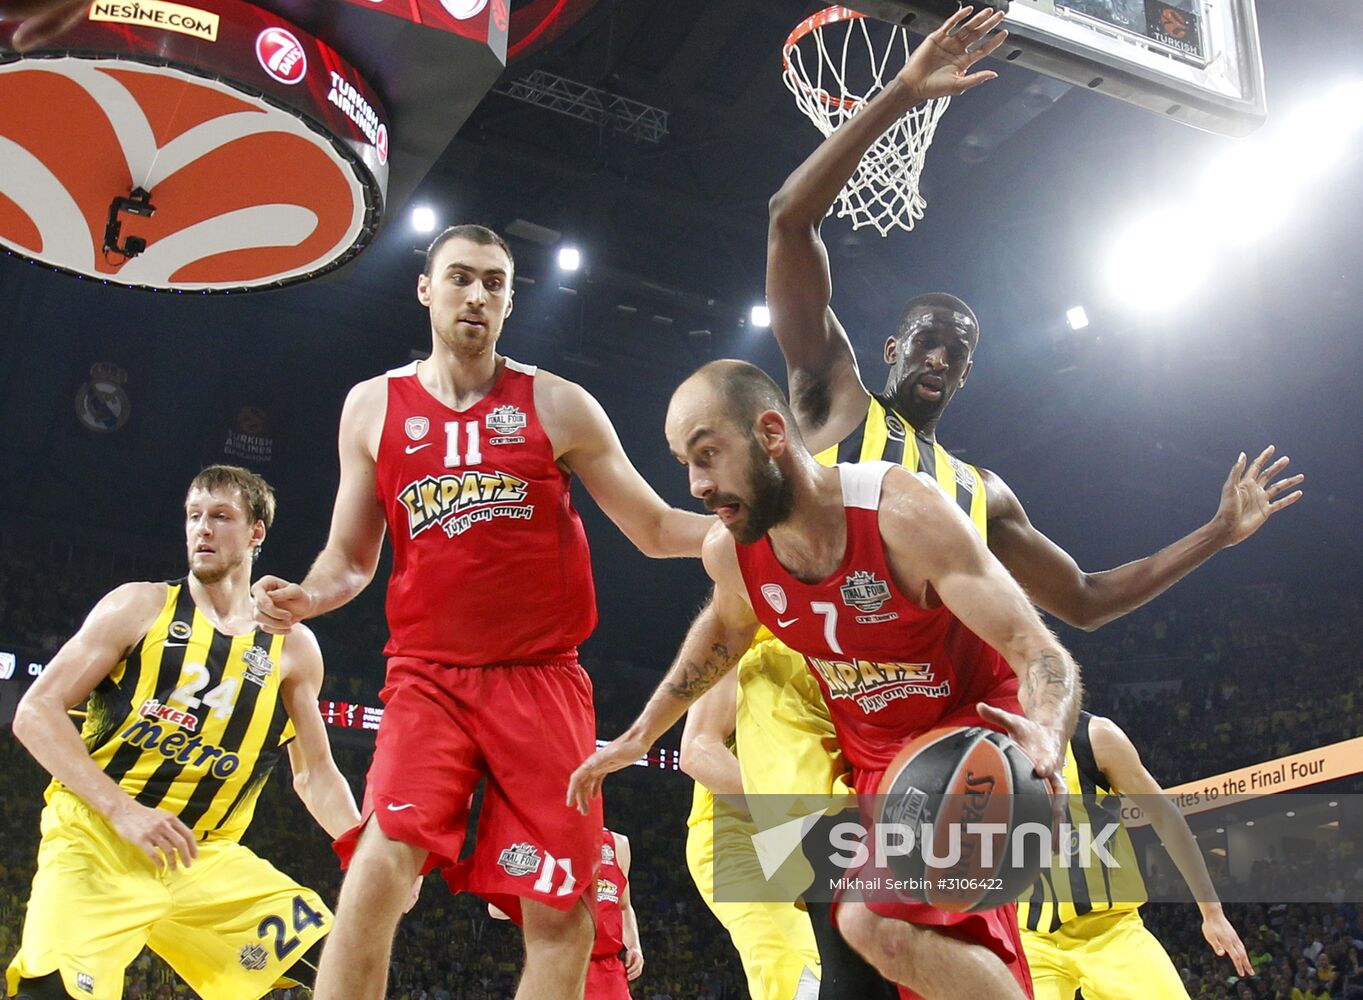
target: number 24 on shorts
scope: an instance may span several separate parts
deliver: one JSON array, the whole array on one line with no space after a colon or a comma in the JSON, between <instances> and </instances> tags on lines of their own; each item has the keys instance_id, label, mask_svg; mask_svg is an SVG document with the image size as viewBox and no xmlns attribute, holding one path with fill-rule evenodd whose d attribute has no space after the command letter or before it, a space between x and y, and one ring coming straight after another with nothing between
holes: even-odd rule
<instances>
[{"instance_id":1,"label":"number 24 on shorts","mask_svg":"<svg viewBox=\"0 0 1363 1000\"><path fill-rule=\"evenodd\" d=\"M285 921L281 916L273 915L264 918L258 926L257 933L259 938L266 938L273 932L275 959L281 961L299 946L301 939L297 936L311 926L322 927L325 922L322 914L310 908L302 896L295 896L292 905L292 919L294 934L286 937L288 933Z\"/></svg>"}]
</instances>

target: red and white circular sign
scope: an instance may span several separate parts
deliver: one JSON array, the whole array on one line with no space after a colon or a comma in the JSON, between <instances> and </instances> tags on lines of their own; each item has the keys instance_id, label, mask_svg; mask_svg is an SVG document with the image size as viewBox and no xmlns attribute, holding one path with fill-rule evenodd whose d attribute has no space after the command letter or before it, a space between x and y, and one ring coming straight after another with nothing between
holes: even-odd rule
<instances>
[{"instance_id":1,"label":"red and white circular sign","mask_svg":"<svg viewBox=\"0 0 1363 1000\"><path fill-rule=\"evenodd\" d=\"M359 253L371 241L382 216L390 141L382 105L370 87L335 51L269 12L239 0L197 0L192 18L181 3L155 27L98 19L122 17L120 5L93 5L89 18L35 58L0 59L0 248L53 268L110 283L173 292L248 291L301 281L333 269ZM142 0L146 10L159 10L160 0Z\"/></svg>"},{"instance_id":2,"label":"red and white circular sign","mask_svg":"<svg viewBox=\"0 0 1363 1000\"><path fill-rule=\"evenodd\" d=\"M278 82L288 85L295 85L302 82L307 72L307 56L298 38L285 28L271 27L261 32L256 39L255 47L258 60L267 73Z\"/></svg>"}]
</instances>

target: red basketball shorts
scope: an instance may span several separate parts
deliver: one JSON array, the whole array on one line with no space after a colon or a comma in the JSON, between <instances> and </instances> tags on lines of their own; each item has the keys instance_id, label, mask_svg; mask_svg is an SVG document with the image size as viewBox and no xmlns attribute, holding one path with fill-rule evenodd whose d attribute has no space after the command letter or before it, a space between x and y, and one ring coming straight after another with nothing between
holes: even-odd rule
<instances>
[{"instance_id":1,"label":"red basketball shorts","mask_svg":"<svg viewBox=\"0 0 1363 1000\"><path fill-rule=\"evenodd\" d=\"M385 708L364 793L361 824L335 843L344 867L348 864L363 826L373 817L388 837L428 851L424 872L440 867L452 891L470 890L521 922L520 899L531 899L566 912L586 891L588 907L595 911L595 872L600 860L601 804L597 798L588 817L565 804L569 775L596 747L591 681L574 658L543 665L453 667L397 656L389 661L386 685L381 695ZM474 791L483 777L487 778L472 854L461 861Z\"/></svg>"},{"instance_id":2,"label":"red basketball shorts","mask_svg":"<svg viewBox=\"0 0 1363 1000\"><path fill-rule=\"evenodd\" d=\"M1022 945L1014 903L987 912L961 913L942 910L924 903L910 900L868 900L865 904L874 914L920 926L935 927L947 934L988 947L1009 969L1028 997L1034 996L1030 975ZM936 723L934 727L981 726L996 728L982 720L973 704ZM858 795L869 796L877 794L884 770L854 770L854 785ZM1015 694L988 701L1007 711L1021 713ZM918 994L900 985L899 994L901 1000L921 1000ZM905 734L904 742L920 734Z\"/></svg>"},{"instance_id":3,"label":"red basketball shorts","mask_svg":"<svg viewBox=\"0 0 1363 1000\"><path fill-rule=\"evenodd\" d=\"M588 967L584 1000L632 1000L628 985L628 979L624 964L617 955L592 956Z\"/></svg>"}]
</instances>

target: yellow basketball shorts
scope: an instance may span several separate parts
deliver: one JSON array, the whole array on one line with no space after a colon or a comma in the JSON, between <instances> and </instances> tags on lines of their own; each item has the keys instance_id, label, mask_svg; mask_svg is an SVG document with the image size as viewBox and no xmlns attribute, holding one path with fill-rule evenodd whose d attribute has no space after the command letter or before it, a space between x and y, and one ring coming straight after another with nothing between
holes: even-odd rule
<instances>
[{"instance_id":1,"label":"yellow basketball shorts","mask_svg":"<svg viewBox=\"0 0 1363 1000\"><path fill-rule=\"evenodd\" d=\"M199 855L191 867L160 871L75 796L58 790L43 811L38 860L19 950L7 972L8 995L15 994L20 978L37 979L58 971L70 996L117 1000L123 996L124 971L145 945L161 957L205 1000L255 1000L269 992L295 962L331 929L333 916L315 892L301 886L239 843L211 840L199 844Z\"/></svg>"},{"instance_id":2,"label":"yellow basketball shorts","mask_svg":"<svg viewBox=\"0 0 1363 1000\"><path fill-rule=\"evenodd\" d=\"M1056 933L1044 934L1021 929L1023 945L1032 976L1035 1000L1073 1000L1077 990L1082 989L1085 1000L1186 1000L1189 995L1167 953L1143 923L1137 910L1116 910L1088 914L1065 923Z\"/></svg>"},{"instance_id":3,"label":"yellow basketball shorts","mask_svg":"<svg viewBox=\"0 0 1363 1000\"><path fill-rule=\"evenodd\" d=\"M688 868L704 901L729 934L742 962L752 1000L794 1000L805 967L817 972L819 965L818 949L808 915L793 902L716 902L714 898L714 851L713 822L707 818L689 827L686 848Z\"/></svg>"}]
</instances>

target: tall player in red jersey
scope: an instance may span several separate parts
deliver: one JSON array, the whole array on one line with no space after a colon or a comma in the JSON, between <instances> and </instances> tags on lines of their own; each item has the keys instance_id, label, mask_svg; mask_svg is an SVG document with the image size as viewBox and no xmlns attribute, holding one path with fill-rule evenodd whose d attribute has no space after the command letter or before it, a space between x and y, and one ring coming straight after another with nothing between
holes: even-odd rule
<instances>
[{"instance_id":1,"label":"tall player in red jersey","mask_svg":"<svg viewBox=\"0 0 1363 1000\"><path fill-rule=\"evenodd\" d=\"M439 866L454 891L469 888L522 924L527 960L517 997L580 1000L594 933L591 909L600 854L600 812L585 818L562 804L571 766L594 748L592 687L575 654L597 621L587 541L569 496L570 474L576 474L604 511L644 553L657 557L698 555L708 524L704 517L670 508L636 473L599 403L580 386L501 356L495 348L512 305L513 259L503 239L481 226L448 229L432 244L416 295L431 313L432 357L357 385L346 400L340 427L341 479L328 543L301 585L264 577L254 590L261 627L278 632L348 602L371 581L386 529L393 542L393 570L386 599L390 629L384 715L367 781L361 824L336 843L347 871L334 929L317 977L316 1000L377 1000L384 996L393 932L417 875ZM487 778L474 855L460 863L473 792Z\"/></svg>"},{"instance_id":2,"label":"tall player in red jersey","mask_svg":"<svg viewBox=\"0 0 1363 1000\"><path fill-rule=\"evenodd\" d=\"M672 450L689 469L692 492L720 517L704 544L703 561L716 586L713 602L696 619L667 677L629 731L585 762L572 777L570 799L586 810L607 773L629 765L746 651L760 623L806 657L824 693L858 792L875 793L884 769L905 741L934 727L983 724L1010 733L1058 791L1065 743L1073 729L1081 694L1077 666L1041 622L1025 594L989 552L960 509L932 482L885 462L821 467L805 447L782 394L766 373L745 362L721 361L705 366L675 393L666 431ZM841 903L836 910L840 932L888 979L922 997L1015 1000L1032 993L1012 905L985 913L957 914L898 900Z\"/></svg>"}]
</instances>

